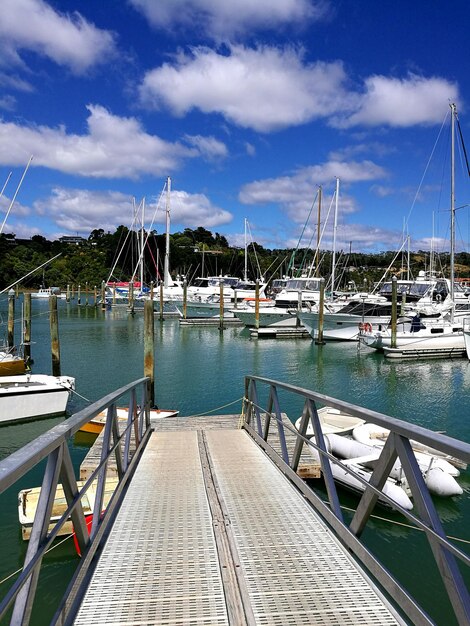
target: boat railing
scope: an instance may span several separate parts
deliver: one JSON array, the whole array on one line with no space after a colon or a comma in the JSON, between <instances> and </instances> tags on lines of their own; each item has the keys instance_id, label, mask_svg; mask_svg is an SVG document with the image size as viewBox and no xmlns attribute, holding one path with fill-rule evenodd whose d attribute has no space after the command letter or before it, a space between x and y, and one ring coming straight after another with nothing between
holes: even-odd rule
<instances>
[{"instance_id":1,"label":"boat railing","mask_svg":"<svg viewBox=\"0 0 470 626\"><path fill-rule=\"evenodd\" d=\"M102 539L113 520L128 479L132 473L151 432L149 378L142 378L119 389L75 414L0 462L0 494L12 486L34 467L45 460L45 470L35 516L22 570L0 603L0 620L11 611L10 624L29 624L41 566L44 556L66 522L71 519L82 558L68 589L79 588L74 584L87 569ZM76 479L69 447L70 442L79 429L104 410L107 416L104 428L100 460L96 468L79 489ZM60 482L66 499L67 507L60 519L51 528L50 524L55 495ZM115 462L118 476L117 484L111 499L104 510L104 499L109 461ZM86 516L82 502L91 484L96 484L95 502L91 519ZM118 422L117 406L124 398L128 401L128 413L126 423ZM75 594L66 593L67 599L57 613L61 620L76 600Z\"/></svg>"},{"instance_id":2,"label":"boat railing","mask_svg":"<svg viewBox=\"0 0 470 626\"><path fill-rule=\"evenodd\" d=\"M415 442L448 455L465 466L470 463L470 445L416 425L312 391L262 377L246 376L243 415L243 426L291 481L296 485L303 495L334 531L343 543L396 603L413 624L435 624L430 616L379 560L361 538L379 497L404 516L412 526L424 532L442 581L443 597L447 596L458 624L470 624L470 597L466 582L470 579L470 557L455 545L447 535L412 448ZM328 406L381 427L390 431L368 482L350 467L328 452L318 413L320 406ZM332 464L338 465L362 484L364 490L349 521L345 520L332 471ZM320 458L321 472L326 488L327 502L297 474L304 445L312 446ZM397 458L401 464L417 514L405 509L388 497L382 490ZM298 429L287 419L283 419L281 400L292 406L292 396L304 404ZM311 439L306 438L307 428L310 424L315 436Z\"/></svg>"}]
</instances>

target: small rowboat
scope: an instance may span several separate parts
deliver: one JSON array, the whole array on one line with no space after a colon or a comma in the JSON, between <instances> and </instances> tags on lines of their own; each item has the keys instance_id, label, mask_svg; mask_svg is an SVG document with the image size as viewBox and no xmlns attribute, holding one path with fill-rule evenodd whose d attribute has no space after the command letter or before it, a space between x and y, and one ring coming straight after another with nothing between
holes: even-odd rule
<instances>
[{"instance_id":1,"label":"small rowboat","mask_svg":"<svg viewBox=\"0 0 470 626\"><path fill-rule=\"evenodd\" d=\"M97 416L82 426L79 431L99 435L105 425L107 417L107 411L105 410L97 415ZM150 419L158 419L178 416L179 410L150 409ZM122 422L127 421L128 417L128 408L117 408L117 416L119 421Z\"/></svg>"},{"instance_id":2,"label":"small rowboat","mask_svg":"<svg viewBox=\"0 0 470 626\"><path fill-rule=\"evenodd\" d=\"M352 433L353 429L360 425L364 424L364 420L357 418L332 407L326 406L317 410L320 421L323 434L336 434L343 435ZM310 421L307 427L306 437L313 437L314 433ZM298 430L300 426L301 418L299 418L295 423L296 428Z\"/></svg>"},{"instance_id":3,"label":"small rowboat","mask_svg":"<svg viewBox=\"0 0 470 626\"><path fill-rule=\"evenodd\" d=\"M29 540L37 508L41 487L32 488L21 490L18 495L18 512L19 522L21 526L23 540ZM58 484L50 519L49 532L67 509L67 503L63 489L61 484ZM85 515L91 515L93 511L95 501L97 481L95 481L90 486L82 499L82 505ZM103 508L106 508L114 492L119 479L112 477L107 477L106 482L103 501ZM67 535L73 533L73 526L70 518L61 528L58 535ZM85 481L77 481L77 485L80 490L85 483Z\"/></svg>"}]
</instances>

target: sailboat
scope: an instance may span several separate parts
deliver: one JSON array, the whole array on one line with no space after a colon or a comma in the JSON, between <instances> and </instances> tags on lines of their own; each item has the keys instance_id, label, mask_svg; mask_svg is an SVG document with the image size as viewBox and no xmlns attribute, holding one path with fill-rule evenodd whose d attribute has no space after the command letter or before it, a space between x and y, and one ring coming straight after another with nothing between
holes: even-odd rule
<instances>
[{"instance_id":1,"label":"sailboat","mask_svg":"<svg viewBox=\"0 0 470 626\"><path fill-rule=\"evenodd\" d=\"M455 127L457 119L457 112L456 105L451 103L451 178L450 207L451 218L450 233L450 268L449 293L451 305L450 310L437 319L413 318L407 326L393 334L391 327L378 331L365 330L361 332L361 341L370 347L384 352L385 356L391 358L452 357L465 355L465 345L462 318L455 318L454 312L455 302L454 266L455 248Z\"/></svg>"}]
</instances>

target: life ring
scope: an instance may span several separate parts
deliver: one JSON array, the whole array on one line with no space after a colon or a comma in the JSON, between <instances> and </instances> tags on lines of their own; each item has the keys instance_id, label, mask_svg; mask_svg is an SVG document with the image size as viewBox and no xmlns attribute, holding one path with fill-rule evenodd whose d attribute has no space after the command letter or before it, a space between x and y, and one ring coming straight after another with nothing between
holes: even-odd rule
<instances>
[{"instance_id":1,"label":"life ring","mask_svg":"<svg viewBox=\"0 0 470 626\"><path fill-rule=\"evenodd\" d=\"M372 326L371 324L366 322L367 323L359 323L359 330L365 332L372 332Z\"/></svg>"}]
</instances>

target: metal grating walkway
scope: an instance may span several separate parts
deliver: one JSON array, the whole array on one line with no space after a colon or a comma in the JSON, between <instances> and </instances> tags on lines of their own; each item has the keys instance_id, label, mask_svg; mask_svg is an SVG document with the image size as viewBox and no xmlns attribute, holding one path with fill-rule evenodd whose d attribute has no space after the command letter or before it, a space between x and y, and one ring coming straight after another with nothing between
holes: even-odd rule
<instances>
[{"instance_id":1,"label":"metal grating walkway","mask_svg":"<svg viewBox=\"0 0 470 626\"><path fill-rule=\"evenodd\" d=\"M245 605L246 623L275 626L313 624L317 626L397 624L401 623L386 606L330 532L301 496L244 431L236 430L211 430L202 436L195 431L153 433L138 466L75 621L79 625L204 625L235 624L227 593L226 559L220 566L221 547L219 523L215 519L211 493L217 493L226 518L225 529L229 536L236 579L240 582L240 594ZM214 477L213 485L208 485L207 458Z\"/></svg>"}]
</instances>

